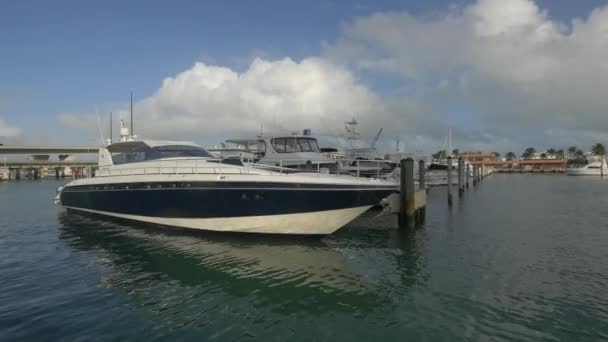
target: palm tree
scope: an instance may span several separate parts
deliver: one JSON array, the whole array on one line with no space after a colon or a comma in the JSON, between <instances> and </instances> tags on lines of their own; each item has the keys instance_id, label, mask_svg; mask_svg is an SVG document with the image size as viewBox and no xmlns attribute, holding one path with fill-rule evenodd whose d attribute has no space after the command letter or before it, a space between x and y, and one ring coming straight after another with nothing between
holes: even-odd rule
<instances>
[{"instance_id":1,"label":"palm tree","mask_svg":"<svg viewBox=\"0 0 608 342\"><path fill-rule=\"evenodd\" d=\"M546 159L547 157L547 153L544 153L544 152L540 154L541 159Z\"/></svg>"},{"instance_id":2,"label":"palm tree","mask_svg":"<svg viewBox=\"0 0 608 342\"><path fill-rule=\"evenodd\" d=\"M592 146L592 152L595 156L602 157L606 154L606 149L604 145L600 143L598 143Z\"/></svg>"},{"instance_id":3,"label":"palm tree","mask_svg":"<svg viewBox=\"0 0 608 342\"><path fill-rule=\"evenodd\" d=\"M527 148L526 148L522 155L522 158L525 159L530 159L535 155L536 151L533 147L529 147Z\"/></svg>"},{"instance_id":4,"label":"palm tree","mask_svg":"<svg viewBox=\"0 0 608 342\"><path fill-rule=\"evenodd\" d=\"M496 159L499 159L501 155L500 153L496 152L492 152L495 156Z\"/></svg>"},{"instance_id":5,"label":"palm tree","mask_svg":"<svg viewBox=\"0 0 608 342\"><path fill-rule=\"evenodd\" d=\"M546 152L547 155L551 157L554 157L556 153L556 150L553 148L549 148Z\"/></svg>"},{"instance_id":6,"label":"palm tree","mask_svg":"<svg viewBox=\"0 0 608 342\"><path fill-rule=\"evenodd\" d=\"M577 165L584 165L588 163L588 162L583 151L579 149L575 149L577 150L574 153L574 155L569 162L569 163Z\"/></svg>"},{"instance_id":7,"label":"palm tree","mask_svg":"<svg viewBox=\"0 0 608 342\"><path fill-rule=\"evenodd\" d=\"M557 159L564 159L565 155L564 150L562 149L560 149L555 152L555 154Z\"/></svg>"},{"instance_id":8,"label":"palm tree","mask_svg":"<svg viewBox=\"0 0 608 342\"><path fill-rule=\"evenodd\" d=\"M453 149L452 152L452 156L456 156L456 158L459 154L459 149Z\"/></svg>"},{"instance_id":9,"label":"palm tree","mask_svg":"<svg viewBox=\"0 0 608 342\"><path fill-rule=\"evenodd\" d=\"M569 159L573 159L575 156L577 149L577 147L573 145L568 148L568 155Z\"/></svg>"},{"instance_id":10,"label":"palm tree","mask_svg":"<svg viewBox=\"0 0 608 342\"><path fill-rule=\"evenodd\" d=\"M506 158L506 159L510 161L515 159L516 158L516 154L513 152L508 152L508 154L507 152L505 156Z\"/></svg>"}]
</instances>

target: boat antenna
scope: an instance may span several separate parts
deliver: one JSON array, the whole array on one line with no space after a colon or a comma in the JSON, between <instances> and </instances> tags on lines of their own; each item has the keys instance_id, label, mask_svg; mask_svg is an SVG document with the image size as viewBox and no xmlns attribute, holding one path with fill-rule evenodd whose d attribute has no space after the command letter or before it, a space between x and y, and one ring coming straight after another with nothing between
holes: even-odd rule
<instances>
[{"instance_id":1,"label":"boat antenna","mask_svg":"<svg viewBox=\"0 0 608 342\"><path fill-rule=\"evenodd\" d=\"M109 122L110 138L110 145L113 141L112 128L112 119L113 115L111 111L110 114Z\"/></svg>"},{"instance_id":2,"label":"boat antenna","mask_svg":"<svg viewBox=\"0 0 608 342\"><path fill-rule=\"evenodd\" d=\"M452 131L450 126L449 131L449 151L447 152L449 156L452 156L452 150L453 152L452 145Z\"/></svg>"},{"instance_id":3,"label":"boat antenna","mask_svg":"<svg viewBox=\"0 0 608 342\"><path fill-rule=\"evenodd\" d=\"M101 142L101 146L104 146L105 144L105 143L102 131L101 119L99 115L96 115L97 117L98 126L100 142ZM97 113L97 110L96 111Z\"/></svg>"},{"instance_id":4,"label":"boat antenna","mask_svg":"<svg viewBox=\"0 0 608 342\"><path fill-rule=\"evenodd\" d=\"M130 95L130 126L131 136L134 136L133 116L133 93L131 90Z\"/></svg>"}]
</instances>

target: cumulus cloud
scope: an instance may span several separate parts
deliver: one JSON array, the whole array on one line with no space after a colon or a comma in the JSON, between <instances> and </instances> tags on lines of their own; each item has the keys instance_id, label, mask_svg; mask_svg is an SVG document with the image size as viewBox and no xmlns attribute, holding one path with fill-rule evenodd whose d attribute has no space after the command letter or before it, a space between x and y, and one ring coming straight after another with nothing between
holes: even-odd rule
<instances>
[{"instance_id":1,"label":"cumulus cloud","mask_svg":"<svg viewBox=\"0 0 608 342\"><path fill-rule=\"evenodd\" d=\"M1 118L0 119L0 138L13 138L18 136L22 133L20 129L16 127L11 126Z\"/></svg>"},{"instance_id":2,"label":"cumulus cloud","mask_svg":"<svg viewBox=\"0 0 608 342\"><path fill-rule=\"evenodd\" d=\"M273 61L255 59L246 71L240 72L224 67L198 62L189 69L173 77L166 78L157 93L136 103L136 131L140 126L140 132L149 136L203 135L258 133L262 128L266 131L279 130L299 130L309 128L324 131L331 127L340 128L344 121L352 117L364 117L383 112L384 108L380 98L359 82L349 70L320 58L308 58L298 62L287 58Z\"/></svg>"},{"instance_id":3,"label":"cumulus cloud","mask_svg":"<svg viewBox=\"0 0 608 342\"><path fill-rule=\"evenodd\" d=\"M595 9L585 19L576 19L569 23L562 23L552 20L548 12L529 0L481 0L461 8L451 8L442 15L433 17L417 17L405 12L382 12L355 19L343 27L344 36L334 43L326 45L326 56L337 61L346 61L357 69L400 76L409 90L417 92L427 101L441 104L443 113L454 113L449 120L452 125L471 125L484 128L491 134L528 139L541 143L546 139L556 139L555 131L569 131L570 135L584 135L592 139L597 132L608 130L608 98L604 93L608 86L608 6ZM567 143L568 136L560 136L560 141L548 143ZM463 111L470 112L470 118L461 119ZM527 128L534 128L534 132L526 132Z\"/></svg>"},{"instance_id":4,"label":"cumulus cloud","mask_svg":"<svg viewBox=\"0 0 608 342\"><path fill-rule=\"evenodd\" d=\"M479 0L466 6L446 8L444 13L431 16L416 16L406 12L378 12L344 23L340 39L325 44L323 55L297 61L287 58L279 60L255 59L244 71L198 62L189 69L164 80L156 93L135 103L136 134L153 138L186 138L201 142L258 133L263 127L264 131L313 129L318 133L340 134L343 121L356 117L365 129L364 134L371 137L380 126L385 128L386 146L391 146L398 136L409 150L429 152L440 148L450 127L460 149L491 150L519 149L533 143L538 149L551 146L560 147L572 144L587 145L606 138L608 98L604 93L608 83L608 5L594 10L585 18L566 23L553 20L548 12L530 0ZM62 123L71 127L96 129L95 116L64 114L59 118ZM359 78L370 75L381 85L387 78L394 87L387 91L385 86L375 90ZM126 106L111 108L118 116L128 120Z\"/></svg>"}]
</instances>

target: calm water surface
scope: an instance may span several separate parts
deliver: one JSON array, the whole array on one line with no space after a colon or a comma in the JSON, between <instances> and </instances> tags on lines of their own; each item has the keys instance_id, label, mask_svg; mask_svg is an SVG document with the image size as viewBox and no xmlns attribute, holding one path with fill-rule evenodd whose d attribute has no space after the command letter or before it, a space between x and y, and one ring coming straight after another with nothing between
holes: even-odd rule
<instances>
[{"instance_id":1,"label":"calm water surface","mask_svg":"<svg viewBox=\"0 0 608 342\"><path fill-rule=\"evenodd\" d=\"M409 233L392 229L393 218L359 220L334 235L320 239L198 234L168 231L132 223L105 221L95 218L66 214L52 204L55 188L62 183L52 181L0 183L0 341L113 340L291 340L343 341L400 340L593 341L608 340L608 179L531 175L493 175L448 209L443 187L431 190L426 227Z\"/></svg>"}]
</instances>

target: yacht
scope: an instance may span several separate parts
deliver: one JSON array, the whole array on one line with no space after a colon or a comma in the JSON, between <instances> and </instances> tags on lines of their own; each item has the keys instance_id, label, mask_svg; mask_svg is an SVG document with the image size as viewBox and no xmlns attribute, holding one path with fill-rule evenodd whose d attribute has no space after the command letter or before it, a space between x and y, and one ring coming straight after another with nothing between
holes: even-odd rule
<instances>
[{"instance_id":1,"label":"yacht","mask_svg":"<svg viewBox=\"0 0 608 342\"><path fill-rule=\"evenodd\" d=\"M566 175L577 176L577 175L584 176L588 176L586 175L593 176L608 175L608 167L606 164L605 160L601 159L601 160L594 161L582 167L570 168L566 169Z\"/></svg>"},{"instance_id":2,"label":"yacht","mask_svg":"<svg viewBox=\"0 0 608 342\"><path fill-rule=\"evenodd\" d=\"M345 136L348 146L344 151L345 160L341 161L340 169L348 171L353 174L365 176L373 176L377 177L392 173L398 165L398 161L395 161L378 157L378 154L375 146L382 133L383 128L380 128L370 145L363 143L358 128L359 122L354 118L352 120L344 122Z\"/></svg>"},{"instance_id":3,"label":"yacht","mask_svg":"<svg viewBox=\"0 0 608 342\"><path fill-rule=\"evenodd\" d=\"M429 165L428 169L432 171L444 170L448 170L448 159L441 159L437 160L433 160ZM451 164L449 167L451 169L455 169L454 160L456 159L449 159L451 160Z\"/></svg>"},{"instance_id":4,"label":"yacht","mask_svg":"<svg viewBox=\"0 0 608 342\"><path fill-rule=\"evenodd\" d=\"M256 164L259 166L268 166L282 170L286 172L318 171L324 169L333 172L337 170L337 163L335 159L329 158L320 151L317 139L310 134L310 130L305 129L302 134L295 133L291 135L265 135L261 134L255 139L230 139L226 140L223 148L213 148L208 150L217 156L223 158L231 158L245 160Z\"/></svg>"},{"instance_id":5,"label":"yacht","mask_svg":"<svg viewBox=\"0 0 608 342\"><path fill-rule=\"evenodd\" d=\"M382 180L321 173L283 173L259 167L255 164L242 163L239 159L217 159L200 146L190 142L137 140L126 135L118 142L99 148L98 171L95 177L72 181L58 190L57 203L67 209L174 227L230 232L314 235L324 235L332 233L398 190L397 183Z\"/></svg>"}]
</instances>

